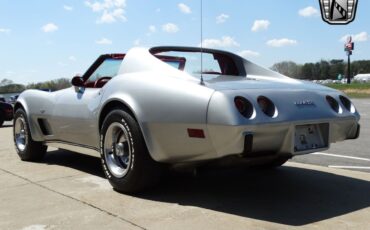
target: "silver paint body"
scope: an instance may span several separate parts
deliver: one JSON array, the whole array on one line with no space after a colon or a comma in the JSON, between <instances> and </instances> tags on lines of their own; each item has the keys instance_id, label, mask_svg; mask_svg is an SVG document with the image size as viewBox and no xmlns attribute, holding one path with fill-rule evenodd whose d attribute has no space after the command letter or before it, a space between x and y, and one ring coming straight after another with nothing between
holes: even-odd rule
<instances>
[{"instance_id":1,"label":"silver paint body","mask_svg":"<svg viewBox=\"0 0 370 230\"><path fill-rule=\"evenodd\" d=\"M292 79L256 65L239 57L248 75L243 77L219 76L200 85L199 79L176 69L156 58L145 48L134 48L128 52L121 65L119 74L101 88L85 88L78 90L72 87L54 92L47 92L36 90L27 90L20 95L16 106L23 106L28 116L32 138L37 141L41 141L48 145L80 152L99 153L99 120L101 112L106 105L113 101L123 103L131 110L139 124L150 154L154 160L161 162L178 163L214 159L242 153L244 146L244 134L253 133L253 152L262 152L293 153L295 125L329 123L329 142L342 141L355 135L360 117L359 112L351 113L344 109L341 115L331 109L325 99L326 95L330 95L338 100L341 92L322 86ZM234 96L243 96L253 103L256 114L255 119L247 119L238 112L234 104ZM258 108L257 99L261 95L271 98L278 110L278 117L272 118L267 116ZM53 135L43 135L37 119L45 119L50 125ZM189 138L187 128L204 130L205 138ZM312 101L314 106L296 106L296 101Z\"/></svg>"}]
</instances>

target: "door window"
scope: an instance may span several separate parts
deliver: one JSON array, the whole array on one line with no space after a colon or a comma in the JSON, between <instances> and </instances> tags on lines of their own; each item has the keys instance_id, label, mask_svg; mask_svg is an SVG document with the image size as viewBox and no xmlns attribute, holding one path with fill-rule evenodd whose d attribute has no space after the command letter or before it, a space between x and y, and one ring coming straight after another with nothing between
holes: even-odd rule
<instances>
[{"instance_id":1,"label":"door window","mask_svg":"<svg viewBox=\"0 0 370 230\"><path fill-rule=\"evenodd\" d=\"M93 72L89 78L86 83L93 82L94 82L99 79L105 77L109 77L111 78L117 75L122 59L115 59L111 58L113 59L108 59L104 60L100 66Z\"/></svg>"}]
</instances>

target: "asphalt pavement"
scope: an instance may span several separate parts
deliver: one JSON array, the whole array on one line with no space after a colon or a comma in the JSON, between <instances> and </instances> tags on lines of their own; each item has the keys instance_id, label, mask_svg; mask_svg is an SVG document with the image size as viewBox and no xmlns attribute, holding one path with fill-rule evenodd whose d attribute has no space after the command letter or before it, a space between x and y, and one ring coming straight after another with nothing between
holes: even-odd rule
<instances>
[{"instance_id":1,"label":"asphalt pavement","mask_svg":"<svg viewBox=\"0 0 370 230\"><path fill-rule=\"evenodd\" d=\"M321 153L312 154L301 156L297 156L290 161L302 163L325 166L335 168L339 168L351 170L356 170L370 173L370 99L353 99L356 109L360 112L361 118L360 122L361 128L361 133L359 138L355 140L349 140L332 144L329 150Z\"/></svg>"},{"instance_id":2,"label":"asphalt pavement","mask_svg":"<svg viewBox=\"0 0 370 230\"><path fill-rule=\"evenodd\" d=\"M9 123L0 129L0 229L44 230L49 229L178 229L291 229L370 229L370 171L366 167L370 167L369 154L369 128L370 100L354 100L362 116L362 136L357 140L334 144L329 151L295 158L277 170L249 170L241 169L219 170L210 170L195 176L188 174L174 174L164 179L158 186L140 194L130 195L121 194L113 190L102 172L99 158L50 148L44 160L38 163L24 162L17 157L12 140L12 128ZM351 168L344 170L334 166L355 166L364 168Z\"/></svg>"}]
</instances>

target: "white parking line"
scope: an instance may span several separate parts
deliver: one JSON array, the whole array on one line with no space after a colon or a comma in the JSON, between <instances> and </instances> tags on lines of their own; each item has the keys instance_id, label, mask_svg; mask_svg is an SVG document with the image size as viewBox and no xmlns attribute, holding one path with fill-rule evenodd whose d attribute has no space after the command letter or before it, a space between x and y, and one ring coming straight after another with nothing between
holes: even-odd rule
<instances>
[{"instance_id":1,"label":"white parking line","mask_svg":"<svg viewBox=\"0 0 370 230\"><path fill-rule=\"evenodd\" d=\"M330 165L327 167L332 168L347 169L366 169L370 170L370 167L362 166L338 166Z\"/></svg>"},{"instance_id":2,"label":"white parking line","mask_svg":"<svg viewBox=\"0 0 370 230\"><path fill-rule=\"evenodd\" d=\"M316 153L311 153L314 155L319 155L328 156L342 158L357 160L366 161L370 162L370 159L366 158L362 158L358 157L348 156L333 154L327 153L318 152Z\"/></svg>"}]
</instances>

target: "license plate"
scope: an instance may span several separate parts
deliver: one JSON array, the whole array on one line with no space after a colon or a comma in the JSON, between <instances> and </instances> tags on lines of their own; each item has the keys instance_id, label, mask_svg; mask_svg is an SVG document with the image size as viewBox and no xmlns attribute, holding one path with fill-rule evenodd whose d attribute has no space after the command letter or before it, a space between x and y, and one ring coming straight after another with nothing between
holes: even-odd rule
<instances>
[{"instance_id":1,"label":"license plate","mask_svg":"<svg viewBox=\"0 0 370 230\"><path fill-rule=\"evenodd\" d=\"M307 151L324 148L328 147L328 124L312 124L310 125L300 125L296 126L295 131L294 151L297 152L302 152Z\"/></svg>"}]
</instances>

